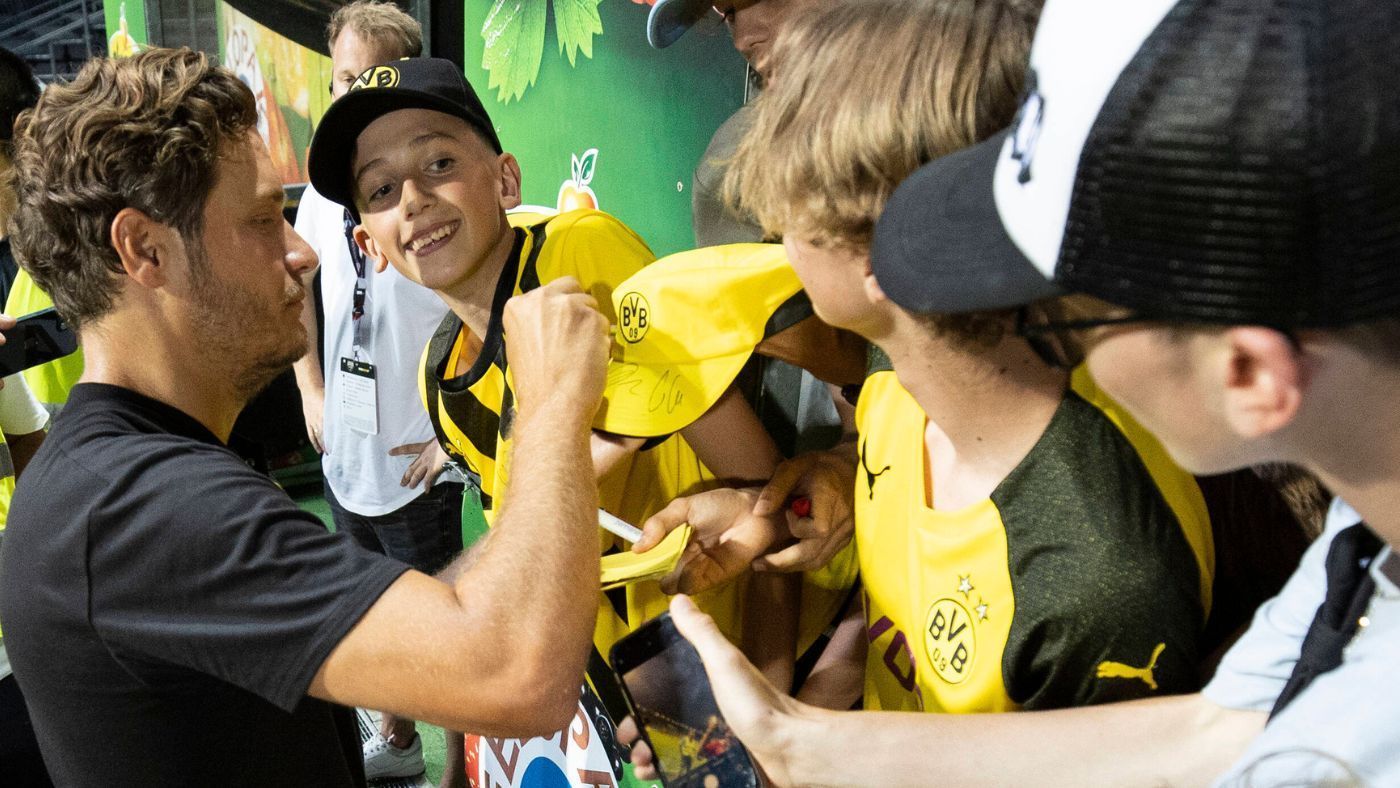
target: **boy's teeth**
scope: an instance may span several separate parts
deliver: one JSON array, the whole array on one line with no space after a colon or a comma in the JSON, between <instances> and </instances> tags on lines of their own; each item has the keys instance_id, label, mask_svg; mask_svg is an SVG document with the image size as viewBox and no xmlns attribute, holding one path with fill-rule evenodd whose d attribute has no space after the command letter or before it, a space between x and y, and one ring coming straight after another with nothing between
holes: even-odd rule
<instances>
[{"instance_id":1,"label":"boy's teeth","mask_svg":"<svg viewBox=\"0 0 1400 788\"><path fill-rule=\"evenodd\" d=\"M445 226L435 231L429 235L414 242L412 251L416 251L430 243L445 237L450 233L450 227Z\"/></svg>"}]
</instances>

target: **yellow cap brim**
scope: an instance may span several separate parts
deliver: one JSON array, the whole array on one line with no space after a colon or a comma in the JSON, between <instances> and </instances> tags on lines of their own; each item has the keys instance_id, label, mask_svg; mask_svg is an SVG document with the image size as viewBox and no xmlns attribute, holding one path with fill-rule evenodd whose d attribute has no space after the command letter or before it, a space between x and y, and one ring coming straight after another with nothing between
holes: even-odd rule
<instances>
[{"instance_id":1,"label":"yellow cap brim","mask_svg":"<svg viewBox=\"0 0 1400 788\"><path fill-rule=\"evenodd\" d=\"M774 314L803 289L780 244L733 244L684 252L657 260L619 285L612 294L617 323L604 400L594 427L623 435L650 437L674 433L702 416L728 389L770 327Z\"/></svg>"}]
</instances>

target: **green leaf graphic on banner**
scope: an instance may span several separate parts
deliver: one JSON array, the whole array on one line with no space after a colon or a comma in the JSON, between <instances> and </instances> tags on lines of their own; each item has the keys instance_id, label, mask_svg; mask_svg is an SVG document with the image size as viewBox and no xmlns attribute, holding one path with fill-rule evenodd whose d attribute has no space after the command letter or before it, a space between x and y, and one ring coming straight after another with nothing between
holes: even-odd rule
<instances>
[{"instance_id":1,"label":"green leaf graphic on banner","mask_svg":"<svg viewBox=\"0 0 1400 788\"><path fill-rule=\"evenodd\" d=\"M581 186L589 184L592 180L598 153L598 149L594 148L588 150L579 161L578 172L575 178L576 183Z\"/></svg>"},{"instance_id":2,"label":"green leaf graphic on banner","mask_svg":"<svg viewBox=\"0 0 1400 788\"><path fill-rule=\"evenodd\" d=\"M556 26L556 34L560 52L567 55L571 66L575 65L576 55L580 50L586 58L592 58L592 46L593 36L602 33L603 29L598 9L600 0L553 0L553 4Z\"/></svg>"},{"instance_id":3,"label":"green leaf graphic on banner","mask_svg":"<svg viewBox=\"0 0 1400 788\"><path fill-rule=\"evenodd\" d=\"M489 74L488 89L498 89L498 100L506 104L512 99L519 99L537 78L543 53L548 0L496 0L486 18L481 33L485 42L482 65Z\"/></svg>"}]
</instances>

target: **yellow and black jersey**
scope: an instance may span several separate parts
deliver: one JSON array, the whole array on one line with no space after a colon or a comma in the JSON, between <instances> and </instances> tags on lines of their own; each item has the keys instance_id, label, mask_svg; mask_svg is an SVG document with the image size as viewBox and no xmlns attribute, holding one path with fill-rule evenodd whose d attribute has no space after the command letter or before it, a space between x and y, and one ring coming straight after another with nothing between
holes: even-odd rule
<instances>
[{"instance_id":1,"label":"yellow and black jersey","mask_svg":"<svg viewBox=\"0 0 1400 788\"><path fill-rule=\"evenodd\" d=\"M468 337L458 316L448 313L425 349L420 388L438 437L449 454L466 467L480 487L483 506L489 521L509 478L511 427L515 412L501 319L506 300L562 276L575 276L614 325L612 289L655 258L644 242L621 222L604 213L584 209L540 221L538 217L511 217L512 223L536 220L532 225L516 226L513 250L497 282L490 322L479 354L464 374L455 374ZM600 506L619 517L638 526L674 498L713 486L712 476L678 434L632 456L599 481ZM610 592L601 600L594 640L603 655L623 633L666 610L667 598L653 580ZM736 642L741 587L737 582L700 596L698 600ZM600 548L605 552L627 548L600 529Z\"/></svg>"},{"instance_id":2,"label":"yellow and black jersey","mask_svg":"<svg viewBox=\"0 0 1400 788\"><path fill-rule=\"evenodd\" d=\"M865 700L869 709L966 713L1057 708L1197 690L1199 642L1208 607L1213 563L1210 522L1195 479L1172 463L1159 444L1098 392L1086 373L1080 370L1039 441L987 499L954 512L931 509L926 494L925 414L891 371L876 371L866 380L857 409L859 464L855 489L856 541L866 605L868 649Z\"/></svg>"}]
</instances>

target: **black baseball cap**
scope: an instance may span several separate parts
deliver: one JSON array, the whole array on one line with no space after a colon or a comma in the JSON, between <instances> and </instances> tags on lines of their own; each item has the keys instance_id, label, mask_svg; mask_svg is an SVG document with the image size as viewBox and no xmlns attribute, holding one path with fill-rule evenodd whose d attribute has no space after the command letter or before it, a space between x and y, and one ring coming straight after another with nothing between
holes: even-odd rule
<instances>
[{"instance_id":1,"label":"black baseball cap","mask_svg":"<svg viewBox=\"0 0 1400 788\"><path fill-rule=\"evenodd\" d=\"M416 108L435 110L460 118L477 130L498 155L503 150L488 114L477 95L458 67L448 60L437 58L406 58L368 68L355 80L348 93L333 102L320 121L309 150L308 167L311 182L318 193L356 213L351 168L358 137L373 122L384 115L398 110Z\"/></svg>"},{"instance_id":2,"label":"black baseball cap","mask_svg":"<svg viewBox=\"0 0 1400 788\"><path fill-rule=\"evenodd\" d=\"M1013 128L981 145L931 162L899 186L877 224L871 263L882 290L911 311L955 313L1023 304L1060 291L1085 292L1149 317L1175 322L1266 325L1281 328L1335 327L1400 315L1400 102L1395 101L1394 74L1400 73L1400 5L1363 0L1306 0L1281 4L1251 0L1047 0L1032 50L1026 97Z\"/></svg>"}]
</instances>

